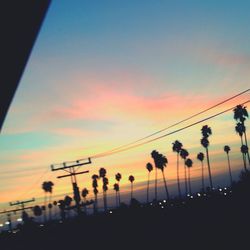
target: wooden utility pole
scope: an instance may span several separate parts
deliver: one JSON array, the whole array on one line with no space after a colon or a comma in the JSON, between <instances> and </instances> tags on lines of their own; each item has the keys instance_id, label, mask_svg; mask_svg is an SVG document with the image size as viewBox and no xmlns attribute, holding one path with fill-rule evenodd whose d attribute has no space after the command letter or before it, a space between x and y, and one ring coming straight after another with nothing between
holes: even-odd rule
<instances>
[{"instance_id":1,"label":"wooden utility pole","mask_svg":"<svg viewBox=\"0 0 250 250\"><path fill-rule=\"evenodd\" d=\"M83 173L87 173L90 171L75 172L77 171L76 167L79 167L83 165L90 164L91 164L91 160L92 159L88 158L88 162L82 162L81 164L81 160L78 160L73 163L74 164L68 165L66 164L68 163L62 163L62 166L60 167L55 168L55 166L53 165L51 165L51 171L55 171L62 170L68 173L68 174L56 177L59 178L61 178L70 177L73 189L73 195L75 202L78 215L82 214L81 213L80 204L81 197L80 196L79 188L77 184L77 180L76 175L85 174Z\"/></svg>"}]
</instances>

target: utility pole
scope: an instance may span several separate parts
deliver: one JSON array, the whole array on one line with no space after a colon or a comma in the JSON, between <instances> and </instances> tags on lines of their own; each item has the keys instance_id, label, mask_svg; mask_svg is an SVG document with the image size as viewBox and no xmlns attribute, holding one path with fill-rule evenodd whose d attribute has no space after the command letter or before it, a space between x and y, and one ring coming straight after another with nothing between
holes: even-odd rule
<instances>
[{"instance_id":1,"label":"utility pole","mask_svg":"<svg viewBox=\"0 0 250 250\"><path fill-rule=\"evenodd\" d=\"M21 208L18 208L10 210L5 210L0 212L0 214L7 214L7 223L5 224L8 224L9 230L11 233L12 231L12 224L11 213L16 213L18 211L22 211L22 219L25 223L26 219L27 219L25 210L27 209L31 209L33 208L32 206L28 207L24 207L26 206L23 204L35 201L35 200L33 197L32 199L23 201L9 202L10 206L19 205L21 205Z\"/></svg>"},{"instance_id":2,"label":"utility pole","mask_svg":"<svg viewBox=\"0 0 250 250\"><path fill-rule=\"evenodd\" d=\"M11 207L12 206L19 206L19 205L21 206L22 214L22 220L25 222L27 219L27 213L25 211L25 204L27 203L34 202L35 200L35 198L31 198L33 199L21 201L11 202L9 203ZM16 211L18 211L17 209Z\"/></svg>"},{"instance_id":3,"label":"utility pole","mask_svg":"<svg viewBox=\"0 0 250 250\"><path fill-rule=\"evenodd\" d=\"M81 160L78 160L73 163L74 164L68 165L64 162L61 167L54 168L56 167L53 165L51 165L51 171L55 171L62 170L67 172L68 174L56 177L59 178L61 178L70 177L73 189L73 193L77 211L78 215L82 214L81 213L80 204L81 197L80 196L79 188L77 184L77 180L76 175L78 175L82 174L89 173L89 171L76 172L79 167L83 165L90 164L91 164L91 160L92 159L88 158L88 162L82 162L81 164ZM75 168L78 167L77 169Z\"/></svg>"}]
</instances>

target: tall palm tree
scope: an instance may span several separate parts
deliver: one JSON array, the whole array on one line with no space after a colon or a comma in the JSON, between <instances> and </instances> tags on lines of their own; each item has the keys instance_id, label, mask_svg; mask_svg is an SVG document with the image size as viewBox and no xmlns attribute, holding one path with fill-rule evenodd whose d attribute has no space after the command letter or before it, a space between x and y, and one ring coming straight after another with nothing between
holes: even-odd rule
<instances>
[{"instance_id":1,"label":"tall palm tree","mask_svg":"<svg viewBox=\"0 0 250 250\"><path fill-rule=\"evenodd\" d=\"M70 196L66 195L64 199L64 202L65 206L68 210L69 211L70 207L73 200ZM68 216L69 214L69 213L68 211Z\"/></svg>"},{"instance_id":2,"label":"tall palm tree","mask_svg":"<svg viewBox=\"0 0 250 250\"><path fill-rule=\"evenodd\" d=\"M246 155L247 155L249 151L248 152L248 147L246 145L242 145L241 148L241 152L245 157L246 160ZM245 171L247 171L246 164L244 164Z\"/></svg>"},{"instance_id":3,"label":"tall palm tree","mask_svg":"<svg viewBox=\"0 0 250 250\"><path fill-rule=\"evenodd\" d=\"M131 201L133 198L133 183L135 179L133 175L130 175L129 178L128 178L131 183Z\"/></svg>"},{"instance_id":4,"label":"tall palm tree","mask_svg":"<svg viewBox=\"0 0 250 250\"><path fill-rule=\"evenodd\" d=\"M54 183L50 181L44 181L42 184L42 189L43 189L45 194L44 201L44 205L45 209L44 212L44 218L46 222L47 219L46 211L47 203L47 193L50 193L49 201L50 203L51 199L53 188ZM51 220L51 208L49 211L49 216Z\"/></svg>"},{"instance_id":5,"label":"tall palm tree","mask_svg":"<svg viewBox=\"0 0 250 250\"><path fill-rule=\"evenodd\" d=\"M108 189L108 179L106 177L106 169L104 168L100 168L99 171L99 177L102 178L103 184L103 196L104 210L106 213L107 209L107 205L106 192Z\"/></svg>"},{"instance_id":6,"label":"tall palm tree","mask_svg":"<svg viewBox=\"0 0 250 250\"><path fill-rule=\"evenodd\" d=\"M240 137L241 141L241 146L245 145L244 144L243 139L243 135L245 131L245 127L244 124L243 124L240 122L239 121L236 125L235 129L236 133L238 133ZM244 168L245 170L246 168L246 158L244 153L242 153Z\"/></svg>"},{"instance_id":7,"label":"tall palm tree","mask_svg":"<svg viewBox=\"0 0 250 250\"><path fill-rule=\"evenodd\" d=\"M65 205L66 207L65 202L64 200L60 200L59 199L58 204L60 211L62 221L63 220L65 220Z\"/></svg>"},{"instance_id":8,"label":"tall palm tree","mask_svg":"<svg viewBox=\"0 0 250 250\"><path fill-rule=\"evenodd\" d=\"M114 184L114 189L116 193L116 207L118 207L119 201L118 196L119 188L119 184L117 183Z\"/></svg>"},{"instance_id":9,"label":"tall palm tree","mask_svg":"<svg viewBox=\"0 0 250 250\"><path fill-rule=\"evenodd\" d=\"M180 185L179 170L179 154L182 148L182 143L177 140L173 143L172 143L173 145L172 150L177 153L177 179L178 189L179 197L181 200L181 189Z\"/></svg>"},{"instance_id":10,"label":"tall palm tree","mask_svg":"<svg viewBox=\"0 0 250 250\"><path fill-rule=\"evenodd\" d=\"M92 176L92 185L95 198L94 205L94 213L97 213L98 209L98 198L97 200L98 191L97 186L98 188L98 181L97 181L99 178L99 176L95 174L93 175Z\"/></svg>"},{"instance_id":11,"label":"tall palm tree","mask_svg":"<svg viewBox=\"0 0 250 250\"><path fill-rule=\"evenodd\" d=\"M189 154L187 150L182 148L180 151L180 155L181 157L184 161L184 168L185 184L185 194L187 195L188 192L187 179L186 167L185 162L186 158L190 155Z\"/></svg>"},{"instance_id":12,"label":"tall palm tree","mask_svg":"<svg viewBox=\"0 0 250 250\"><path fill-rule=\"evenodd\" d=\"M82 197L83 197L84 205L84 211L86 215L87 213L86 202L87 202L86 198L89 193L88 189L86 188L84 188L81 193Z\"/></svg>"},{"instance_id":13,"label":"tall palm tree","mask_svg":"<svg viewBox=\"0 0 250 250\"><path fill-rule=\"evenodd\" d=\"M157 167L159 163L159 158L158 160L159 156L159 153L155 150L154 149L151 153L151 157L153 158L155 166L155 201L157 201L157 168L159 167Z\"/></svg>"},{"instance_id":14,"label":"tall palm tree","mask_svg":"<svg viewBox=\"0 0 250 250\"><path fill-rule=\"evenodd\" d=\"M245 121L248 117L248 113L246 107L242 105L238 105L234 108L233 113L234 111L234 118L236 121L240 121L240 122L245 128ZM245 144L248 148L247 136L246 133L246 129L244 129L244 132L243 132L245 140ZM246 154L248 159L249 165L250 167L250 156L248 151Z\"/></svg>"},{"instance_id":15,"label":"tall palm tree","mask_svg":"<svg viewBox=\"0 0 250 250\"><path fill-rule=\"evenodd\" d=\"M211 128L206 125L204 126L203 126L201 130L203 137L201 140L201 145L205 148L206 152L207 161L209 176L209 180L211 189L213 189L213 186L212 177L210 164L208 148L209 146L209 142L208 138L212 133L212 132Z\"/></svg>"},{"instance_id":16,"label":"tall palm tree","mask_svg":"<svg viewBox=\"0 0 250 250\"><path fill-rule=\"evenodd\" d=\"M188 158L185 162L186 165L188 169L188 180L189 192L190 196L192 192L191 190L191 186L190 173L190 168L191 168L193 164L192 160Z\"/></svg>"},{"instance_id":17,"label":"tall palm tree","mask_svg":"<svg viewBox=\"0 0 250 250\"><path fill-rule=\"evenodd\" d=\"M231 188L233 183L233 182L231 170L230 162L229 153L231 149L230 148L227 144L226 146L225 144L224 149L225 154L226 152L228 164L229 173Z\"/></svg>"},{"instance_id":18,"label":"tall palm tree","mask_svg":"<svg viewBox=\"0 0 250 250\"><path fill-rule=\"evenodd\" d=\"M203 162L204 158L204 154L201 152L197 154L197 158L200 162L201 160L201 173L202 187L202 192L206 191L205 190L204 175L204 166Z\"/></svg>"},{"instance_id":19,"label":"tall palm tree","mask_svg":"<svg viewBox=\"0 0 250 250\"><path fill-rule=\"evenodd\" d=\"M122 179L122 175L119 173L118 172L115 176L115 180L116 179L118 183L117 183L119 187L118 195L119 205L119 207L121 203L120 194L120 180Z\"/></svg>"},{"instance_id":20,"label":"tall palm tree","mask_svg":"<svg viewBox=\"0 0 250 250\"><path fill-rule=\"evenodd\" d=\"M147 190L147 204L149 201L149 187L150 177L150 173L153 169L153 165L151 163L147 163L146 166L147 171L148 169L148 175Z\"/></svg>"},{"instance_id":21,"label":"tall palm tree","mask_svg":"<svg viewBox=\"0 0 250 250\"><path fill-rule=\"evenodd\" d=\"M36 217L38 217L42 215L42 210L40 206L37 205L33 207L33 212Z\"/></svg>"}]
</instances>

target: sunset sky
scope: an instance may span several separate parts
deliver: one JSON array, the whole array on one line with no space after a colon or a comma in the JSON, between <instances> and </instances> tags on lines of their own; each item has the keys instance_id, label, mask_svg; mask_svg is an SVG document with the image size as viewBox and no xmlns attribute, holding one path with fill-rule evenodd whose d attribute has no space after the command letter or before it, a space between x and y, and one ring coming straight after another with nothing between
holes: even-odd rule
<instances>
[{"instance_id":1,"label":"sunset sky","mask_svg":"<svg viewBox=\"0 0 250 250\"><path fill-rule=\"evenodd\" d=\"M41 183L46 180L54 181L54 194L56 199L72 192L69 179L57 179L56 176L64 172L50 172L50 164L88 157L141 138L211 106L249 88L250 76L250 25L250 1L185 1L139 0L71 1L61 0L52 2L11 105L0 136L0 209L8 208L8 202L18 200L43 197ZM200 182L200 163L196 159L197 152L204 151L200 144L202 125L208 124L212 128L213 134L210 139L211 164L215 185L227 185L229 181L225 155L223 148L225 144L230 144L233 173L235 180L242 166L242 160L239 149L240 140L234 131L233 113L229 112L192 128L140 147L114 155L93 160L93 164L84 166L81 170L90 170L90 173L78 177L80 189L87 186L92 197L91 175L97 173L100 167L105 167L110 181L109 190L113 193L114 176L118 171L123 175L121 191L126 193L130 189L128 177L132 173L135 177L135 195L141 201L145 201L146 162L153 162L150 153L154 148L168 157L169 163L166 170L166 175L172 194L176 192L176 156L172 151L172 143L178 138L190 153L190 157L194 162L192 174L198 189ZM162 133L163 134L248 100L250 96L249 92L240 97L192 120ZM164 198L163 188L159 187L159 191ZM247 129L250 121L246 122Z\"/></svg>"}]
</instances>

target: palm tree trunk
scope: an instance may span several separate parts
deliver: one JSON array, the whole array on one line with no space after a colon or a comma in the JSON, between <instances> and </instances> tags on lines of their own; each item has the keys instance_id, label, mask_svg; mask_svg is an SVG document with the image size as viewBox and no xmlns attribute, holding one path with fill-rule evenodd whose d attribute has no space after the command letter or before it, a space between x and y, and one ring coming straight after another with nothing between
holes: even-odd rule
<instances>
[{"instance_id":1,"label":"palm tree trunk","mask_svg":"<svg viewBox=\"0 0 250 250\"><path fill-rule=\"evenodd\" d=\"M44 212L44 224L47 220L46 210L47 206L46 208L47 204L47 194L45 191L44 204L45 209Z\"/></svg>"},{"instance_id":2,"label":"palm tree trunk","mask_svg":"<svg viewBox=\"0 0 250 250\"><path fill-rule=\"evenodd\" d=\"M120 194L120 190L119 189L118 195L119 203L119 208L121 204Z\"/></svg>"},{"instance_id":3,"label":"palm tree trunk","mask_svg":"<svg viewBox=\"0 0 250 250\"><path fill-rule=\"evenodd\" d=\"M87 212L86 201L86 197L82 198L84 199L85 206L84 207L84 211L87 216Z\"/></svg>"},{"instance_id":4,"label":"palm tree trunk","mask_svg":"<svg viewBox=\"0 0 250 250\"><path fill-rule=\"evenodd\" d=\"M190 175L190 168L188 168L188 178L189 192L190 196L192 192L191 190L191 186Z\"/></svg>"},{"instance_id":5,"label":"palm tree trunk","mask_svg":"<svg viewBox=\"0 0 250 250\"><path fill-rule=\"evenodd\" d=\"M203 193L205 190L204 177L204 166L203 161L201 161L202 169L202 189Z\"/></svg>"},{"instance_id":6,"label":"palm tree trunk","mask_svg":"<svg viewBox=\"0 0 250 250\"><path fill-rule=\"evenodd\" d=\"M157 168L155 165L155 199L157 202Z\"/></svg>"},{"instance_id":7,"label":"palm tree trunk","mask_svg":"<svg viewBox=\"0 0 250 250\"><path fill-rule=\"evenodd\" d=\"M131 201L133 197L133 182L131 182Z\"/></svg>"},{"instance_id":8,"label":"palm tree trunk","mask_svg":"<svg viewBox=\"0 0 250 250\"><path fill-rule=\"evenodd\" d=\"M94 213L97 213L98 209L98 203L97 198L97 194L95 194L95 198L94 207Z\"/></svg>"},{"instance_id":9,"label":"palm tree trunk","mask_svg":"<svg viewBox=\"0 0 250 250\"><path fill-rule=\"evenodd\" d=\"M106 213L107 209L107 200L106 191L103 192L104 206L104 210Z\"/></svg>"},{"instance_id":10,"label":"palm tree trunk","mask_svg":"<svg viewBox=\"0 0 250 250\"><path fill-rule=\"evenodd\" d=\"M118 206L118 191L116 191L116 209Z\"/></svg>"},{"instance_id":11,"label":"palm tree trunk","mask_svg":"<svg viewBox=\"0 0 250 250\"><path fill-rule=\"evenodd\" d=\"M209 157L208 148L206 147L207 162L208 166L209 177L210 185L211 190L213 187L212 178L210 164Z\"/></svg>"},{"instance_id":12,"label":"palm tree trunk","mask_svg":"<svg viewBox=\"0 0 250 250\"><path fill-rule=\"evenodd\" d=\"M246 132L244 132L245 142L246 146L248 147L247 137ZM250 159L249 150L247 153L249 165L250 167Z\"/></svg>"},{"instance_id":13,"label":"palm tree trunk","mask_svg":"<svg viewBox=\"0 0 250 250\"><path fill-rule=\"evenodd\" d=\"M148 177L147 188L147 204L149 201L149 185L150 177L150 173L148 173Z\"/></svg>"},{"instance_id":14,"label":"palm tree trunk","mask_svg":"<svg viewBox=\"0 0 250 250\"><path fill-rule=\"evenodd\" d=\"M181 199L181 190L180 186L179 171L179 153L177 153L177 181L178 187L179 199Z\"/></svg>"},{"instance_id":15,"label":"palm tree trunk","mask_svg":"<svg viewBox=\"0 0 250 250\"><path fill-rule=\"evenodd\" d=\"M227 153L228 166L229 170L230 182L232 188L233 182L232 176L230 163L229 154Z\"/></svg>"},{"instance_id":16,"label":"palm tree trunk","mask_svg":"<svg viewBox=\"0 0 250 250\"><path fill-rule=\"evenodd\" d=\"M164 171L163 169L162 172L165 188L166 194L168 201L170 198L169 193L167 185L165 176Z\"/></svg>"},{"instance_id":17,"label":"palm tree trunk","mask_svg":"<svg viewBox=\"0 0 250 250\"><path fill-rule=\"evenodd\" d=\"M187 175L186 171L185 160L184 161L184 170L185 184L185 193L187 197L188 192L187 179Z\"/></svg>"},{"instance_id":18,"label":"palm tree trunk","mask_svg":"<svg viewBox=\"0 0 250 250\"><path fill-rule=\"evenodd\" d=\"M244 153L242 153L244 166L245 171L247 171L246 162L246 161ZM240 136L241 140L241 144L243 147L243 140L242 136Z\"/></svg>"}]
</instances>

